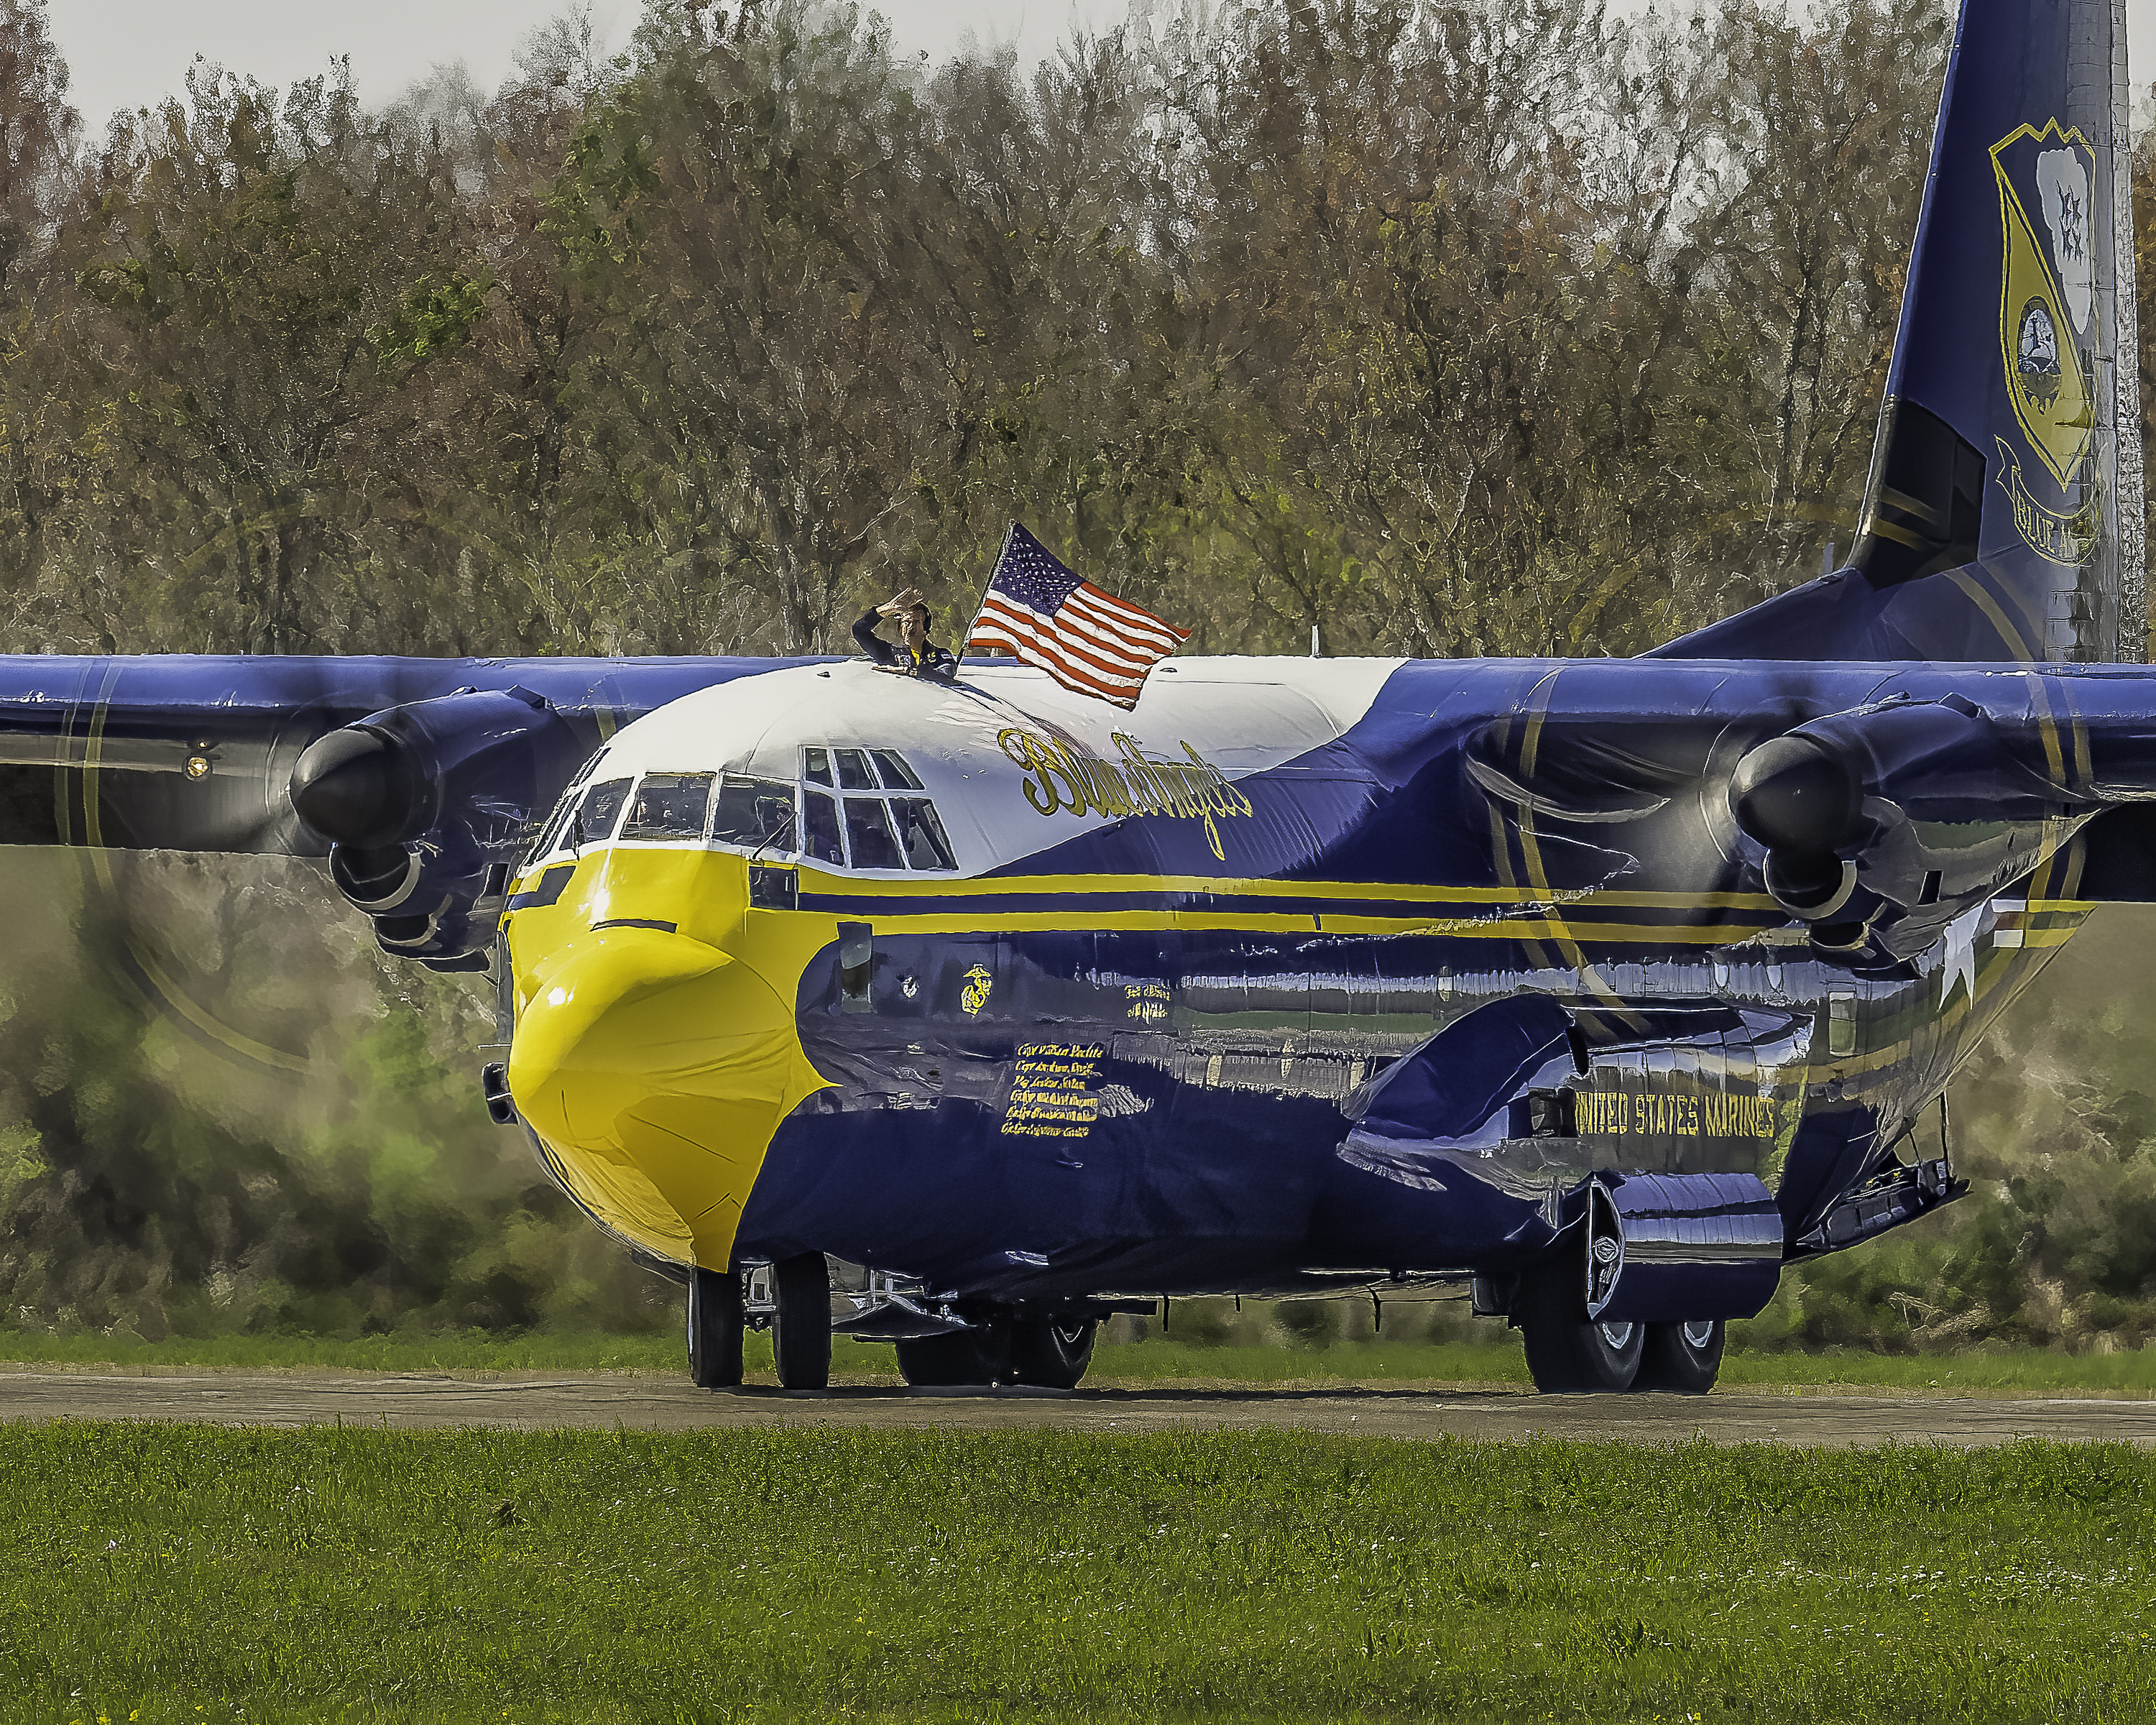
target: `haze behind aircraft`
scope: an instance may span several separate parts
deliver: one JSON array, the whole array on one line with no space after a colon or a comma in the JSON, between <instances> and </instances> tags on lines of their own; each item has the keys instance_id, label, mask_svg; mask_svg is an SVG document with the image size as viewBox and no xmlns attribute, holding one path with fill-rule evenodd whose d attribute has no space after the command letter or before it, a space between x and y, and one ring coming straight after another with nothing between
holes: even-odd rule
<instances>
[{"instance_id":1,"label":"haze behind aircraft","mask_svg":"<svg viewBox=\"0 0 2156 1725\"><path fill-rule=\"evenodd\" d=\"M331 879L393 953L496 977L506 1060L486 1069L490 1103L596 1223L687 1285L691 1372L706 1385L739 1381L743 1322L773 1323L782 1383L824 1384L832 1327L893 1341L911 1382L1075 1384L1102 1314L1188 1292L1288 1294L1460 1281L1519 1327L1542 1389L1708 1388L1728 1320L1758 1312L1786 1263L1859 1244L1962 1191L1927 1111L2010 999L2101 900L2156 898L2156 675L2139 665L2145 630L2123 12L2107 0L1964 0L1857 539L1847 567L1635 661L1173 659L1127 714L1009 662L969 662L953 686L888 676L859 661L110 658L0 660L0 838L13 842L327 855Z\"/></svg>"}]
</instances>

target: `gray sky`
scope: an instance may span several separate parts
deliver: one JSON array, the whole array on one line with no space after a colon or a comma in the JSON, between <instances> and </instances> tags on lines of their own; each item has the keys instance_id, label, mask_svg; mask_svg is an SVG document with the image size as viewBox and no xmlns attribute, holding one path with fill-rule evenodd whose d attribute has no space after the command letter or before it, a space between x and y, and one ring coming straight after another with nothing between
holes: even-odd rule
<instances>
[{"instance_id":1,"label":"gray sky","mask_svg":"<svg viewBox=\"0 0 2156 1725\"><path fill-rule=\"evenodd\" d=\"M513 69L513 52L525 35L565 8L565 0L368 0L362 5L321 0L50 0L51 28L73 73L71 99L95 131L117 108L149 104L180 90L186 70L197 54L272 83L285 84L322 70L331 54L349 53L362 98L372 104L389 100L436 64L465 61L480 85L490 90ZM892 23L901 44L942 58L970 32L984 45L1011 41L1029 59L1048 52L1076 18L1096 28L1123 17L1125 0L871 0ZM2145 91L2156 79L2156 0L2127 0L2135 83ZM592 0L592 15L610 51L622 46L641 13L640 0Z\"/></svg>"},{"instance_id":2,"label":"gray sky","mask_svg":"<svg viewBox=\"0 0 2156 1725\"><path fill-rule=\"evenodd\" d=\"M438 64L465 61L480 85L491 90L514 67L514 49L530 32L568 8L566 0L367 0L365 4L309 0L50 0L51 28L72 72L70 100L95 131L115 110L151 104L181 90L185 73L197 54L280 85L320 72L332 54L348 53L361 97L370 103L387 101ZM1050 49L1076 15L1090 27L1124 16L1124 0L873 0L870 7L891 20L900 44L942 58L970 31L984 44L1014 41L1021 54L1035 59ZM641 0L592 0L591 13L610 51L623 46L642 12Z\"/></svg>"}]
</instances>

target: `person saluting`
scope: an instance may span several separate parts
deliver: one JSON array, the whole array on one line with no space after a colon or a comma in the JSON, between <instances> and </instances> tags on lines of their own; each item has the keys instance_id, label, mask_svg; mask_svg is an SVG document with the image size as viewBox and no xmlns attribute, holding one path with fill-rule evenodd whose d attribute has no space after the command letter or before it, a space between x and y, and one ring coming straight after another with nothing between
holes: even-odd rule
<instances>
[{"instance_id":1,"label":"person saluting","mask_svg":"<svg viewBox=\"0 0 2156 1725\"><path fill-rule=\"evenodd\" d=\"M931 614L916 588L909 588L865 614L853 625L851 634L859 647L885 670L898 674L947 683L955 681L959 661L951 651L929 640ZM880 620L896 616L900 619L901 644L896 648L875 633Z\"/></svg>"}]
</instances>

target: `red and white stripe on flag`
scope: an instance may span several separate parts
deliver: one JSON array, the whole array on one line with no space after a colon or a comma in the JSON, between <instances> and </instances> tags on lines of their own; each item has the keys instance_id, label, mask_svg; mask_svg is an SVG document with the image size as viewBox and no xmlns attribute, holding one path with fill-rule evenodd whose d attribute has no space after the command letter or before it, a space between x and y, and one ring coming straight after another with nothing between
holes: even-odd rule
<instances>
[{"instance_id":1,"label":"red and white stripe on flag","mask_svg":"<svg viewBox=\"0 0 2156 1725\"><path fill-rule=\"evenodd\" d=\"M1127 709L1135 706L1149 669L1188 638L1188 631L1178 629L1139 607L1081 580L1052 614L1045 616L1022 602L1014 601L991 588L968 642L968 649L1001 649L1044 670L1070 689L1110 701Z\"/></svg>"}]
</instances>

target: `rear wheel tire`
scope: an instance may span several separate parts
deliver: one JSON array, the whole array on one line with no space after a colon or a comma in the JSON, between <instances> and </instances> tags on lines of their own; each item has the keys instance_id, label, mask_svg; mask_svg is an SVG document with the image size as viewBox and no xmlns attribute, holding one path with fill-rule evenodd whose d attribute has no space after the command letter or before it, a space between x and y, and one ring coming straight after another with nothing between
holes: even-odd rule
<instances>
[{"instance_id":1,"label":"rear wheel tire","mask_svg":"<svg viewBox=\"0 0 2156 1725\"><path fill-rule=\"evenodd\" d=\"M1638 1373L1648 1327L1637 1323L1597 1323L1587 1318L1584 1266L1578 1252L1568 1252L1522 1278L1515 1319L1522 1332L1527 1365L1537 1390L1542 1393L1620 1393L1630 1389Z\"/></svg>"},{"instance_id":2,"label":"rear wheel tire","mask_svg":"<svg viewBox=\"0 0 2156 1725\"><path fill-rule=\"evenodd\" d=\"M772 1326L777 1373L782 1388L790 1390L819 1390L829 1387L831 1348L829 1272L825 1259L821 1253L808 1253L778 1261L772 1267L775 1307Z\"/></svg>"},{"instance_id":3,"label":"rear wheel tire","mask_svg":"<svg viewBox=\"0 0 2156 1725\"><path fill-rule=\"evenodd\" d=\"M994 1381L995 1372L987 1337L981 1330L963 1330L936 1336L899 1341L895 1346L900 1370L907 1384L913 1387L983 1386Z\"/></svg>"},{"instance_id":4,"label":"rear wheel tire","mask_svg":"<svg viewBox=\"0 0 2156 1725\"><path fill-rule=\"evenodd\" d=\"M1632 1387L1636 1390L1703 1394L1713 1389L1726 1348L1726 1325L1722 1321L1697 1321L1648 1324L1638 1374Z\"/></svg>"},{"instance_id":5,"label":"rear wheel tire","mask_svg":"<svg viewBox=\"0 0 2156 1725\"><path fill-rule=\"evenodd\" d=\"M732 1388L742 1383L744 1315L741 1278L737 1272L716 1272L698 1266L691 1269L687 1293L687 1347L689 1373L695 1386L704 1389Z\"/></svg>"},{"instance_id":6,"label":"rear wheel tire","mask_svg":"<svg viewBox=\"0 0 2156 1725\"><path fill-rule=\"evenodd\" d=\"M1098 1320L1086 1317L1056 1317L1021 1321L1014 1326L1012 1378L1017 1384L1060 1389L1075 1389L1088 1368L1097 1332Z\"/></svg>"}]
</instances>

